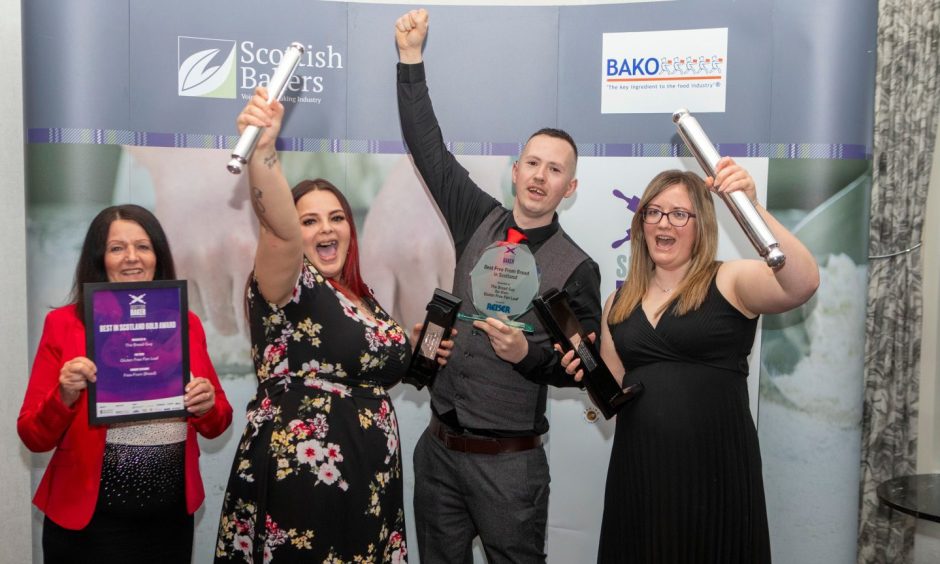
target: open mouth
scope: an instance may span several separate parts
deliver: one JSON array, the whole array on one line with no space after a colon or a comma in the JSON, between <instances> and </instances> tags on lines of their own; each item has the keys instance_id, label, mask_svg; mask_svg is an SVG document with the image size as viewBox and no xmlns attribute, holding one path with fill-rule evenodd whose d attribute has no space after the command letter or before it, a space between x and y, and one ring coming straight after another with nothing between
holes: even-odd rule
<instances>
[{"instance_id":1,"label":"open mouth","mask_svg":"<svg viewBox=\"0 0 940 564\"><path fill-rule=\"evenodd\" d=\"M143 274L143 269L139 268L134 268L136 269L131 269L121 270L121 275L127 277L139 276L139 275Z\"/></svg>"},{"instance_id":2,"label":"open mouth","mask_svg":"<svg viewBox=\"0 0 940 564\"><path fill-rule=\"evenodd\" d=\"M668 249L672 247L676 242L676 238L664 235L657 235L655 238L657 248L664 249Z\"/></svg>"},{"instance_id":3,"label":"open mouth","mask_svg":"<svg viewBox=\"0 0 940 564\"><path fill-rule=\"evenodd\" d=\"M546 197L547 193L543 190L539 188L535 187L530 187L526 190L532 195L539 199Z\"/></svg>"},{"instance_id":4,"label":"open mouth","mask_svg":"<svg viewBox=\"0 0 940 564\"><path fill-rule=\"evenodd\" d=\"M315 248L318 257L322 260L329 261L335 259L337 255L338 242L334 240L332 241L318 243Z\"/></svg>"}]
</instances>

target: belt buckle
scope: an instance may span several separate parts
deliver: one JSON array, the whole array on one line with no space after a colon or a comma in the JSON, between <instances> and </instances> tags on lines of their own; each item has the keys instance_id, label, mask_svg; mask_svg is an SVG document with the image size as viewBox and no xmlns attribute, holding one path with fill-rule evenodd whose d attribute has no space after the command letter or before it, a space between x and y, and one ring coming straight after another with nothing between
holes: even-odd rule
<instances>
[{"instance_id":1,"label":"belt buckle","mask_svg":"<svg viewBox=\"0 0 940 564\"><path fill-rule=\"evenodd\" d=\"M470 447L468 437L461 434L455 433L446 427L442 427L441 432L443 441L446 447L451 450L456 450L466 452Z\"/></svg>"},{"instance_id":2,"label":"belt buckle","mask_svg":"<svg viewBox=\"0 0 940 564\"><path fill-rule=\"evenodd\" d=\"M445 424L439 422L438 431L438 436L442 441L445 447L450 450L454 450L462 452L471 452L473 449L473 442L478 439L460 433L456 433L449 427Z\"/></svg>"}]
</instances>

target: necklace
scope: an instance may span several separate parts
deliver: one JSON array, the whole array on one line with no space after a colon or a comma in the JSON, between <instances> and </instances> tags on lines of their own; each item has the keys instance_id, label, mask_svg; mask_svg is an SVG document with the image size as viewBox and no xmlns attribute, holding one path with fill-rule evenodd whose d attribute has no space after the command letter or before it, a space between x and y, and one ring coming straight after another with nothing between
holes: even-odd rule
<instances>
[{"instance_id":1,"label":"necklace","mask_svg":"<svg viewBox=\"0 0 940 564\"><path fill-rule=\"evenodd\" d=\"M665 288L661 285L659 283L655 277L652 279L654 283L662 292L667 294L672 292L675 288Z\"/></svg>"}]
</instances>

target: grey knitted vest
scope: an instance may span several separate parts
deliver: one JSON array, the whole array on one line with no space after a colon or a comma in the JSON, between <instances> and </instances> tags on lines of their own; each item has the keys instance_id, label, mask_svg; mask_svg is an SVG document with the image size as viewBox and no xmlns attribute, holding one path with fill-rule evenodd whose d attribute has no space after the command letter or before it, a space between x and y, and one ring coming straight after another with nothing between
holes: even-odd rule
<instances>
[{"instance_id":1,"label":"grey knitted vest","mask_svg":"<svg viewBox=\"0 0 940 564\"><path fill-rule=\"evenodd\" d=\"M433 404L438 413L445 413L455 409L461 426L472 429L506 431L534 430L536 422L545 412L546 390L544 385L533 383L514 370L512 365L496 356L486 334L473 328L470 322L458 320L454 354L438 375L431 391ZM482 222L470 239L456 266L453 293L462 299L461 312L467 314L477 313L473 305L469 274L486 248L495 242L505 240L505 218L511 211L498 205ZM562 288L579 264L590 258L565 238L560 227L534 254L540 273L540 294L551 288ZM535 332L527 336L530 347L551 347L550 338L531 309L517 319L535 326Z\"/></svg>"}]
</instances>

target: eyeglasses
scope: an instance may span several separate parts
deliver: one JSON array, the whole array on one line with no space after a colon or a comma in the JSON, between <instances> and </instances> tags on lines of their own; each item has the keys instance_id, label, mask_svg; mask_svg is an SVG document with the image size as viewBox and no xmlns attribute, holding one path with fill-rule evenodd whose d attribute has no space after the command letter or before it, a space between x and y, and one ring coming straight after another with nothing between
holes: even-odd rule
<instances>
[{"instance_id":1,"label":"eyeglasses","mask_svg":"<svg viewBox=\"0 0 940 564\"><path fill-rule=\"evenodd\" d=\"M660 209L656 208L644 208L640 214L645 224L659 224L663 216L667 217L670 224L676 227L683 227L688 223L690 218L695 218L696 214L680 209L676 209L669 212L664 212Z\"/></svg>"}]
</instances>

